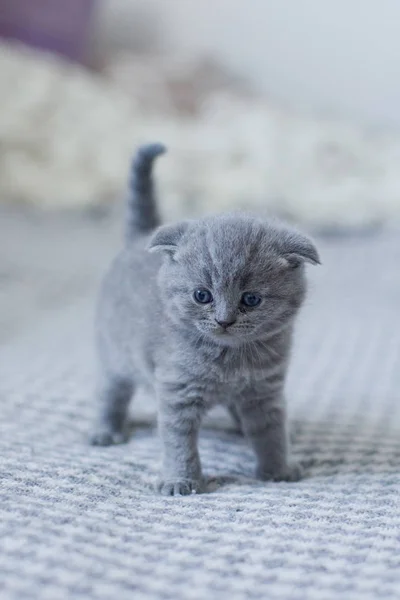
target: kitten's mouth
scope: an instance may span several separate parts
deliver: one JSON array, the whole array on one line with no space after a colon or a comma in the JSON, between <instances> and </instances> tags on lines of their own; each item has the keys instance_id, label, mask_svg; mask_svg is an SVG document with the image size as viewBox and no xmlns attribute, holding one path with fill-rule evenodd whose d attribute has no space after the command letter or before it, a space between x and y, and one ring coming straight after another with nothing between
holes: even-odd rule
<instances>
[{"instance_id":1,"label":"kitten's mouth","mask_svg":"<svg viewBox=\"0 0 400 600\"><path fill-rule=\"evenodd\" d=\"M213 331L213 334L218 336L219 337L234 337L234 333L226 328L219 327Z\"/></svg>"},{"instance_id":2,"label":"kitten's mouth","mask_svg":"<svg viewBox=\"0 0 400 600\"><path fill-rule=\"evenodd\" d=\"M245 343L251 339L252 335L254 335L254 331L245 331L242 329L229 329L219 328L211 331L211 336L218 341L233 345Z\"/></svg>"},{"instance_id":3,"label":"kitten's mouth","mask_svg":"<svg viewBox=\"0 0 400 600\"><path fill-rule=\"evenodd\" d=\"M241 342L237 335L233 331L221 328L212 331L211 337L216 341L223 344L228 344L229 346L236 345Z\"/></svg>"}]
</instances>

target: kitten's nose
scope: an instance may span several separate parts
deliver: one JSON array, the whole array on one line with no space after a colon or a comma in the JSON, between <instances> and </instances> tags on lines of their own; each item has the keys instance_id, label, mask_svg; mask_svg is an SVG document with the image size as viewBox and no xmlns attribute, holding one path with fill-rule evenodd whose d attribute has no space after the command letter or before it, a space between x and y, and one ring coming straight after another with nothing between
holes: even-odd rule
<instances>
[{"instance_id":1,"label":"kitten's nose","mask_svg":"<svg viewBox=\"0 0 400 600\"><path fill-rule=\"evenodd\" d=\"M232 325L236 322L236 319L229 321L225 321L227 320L220 321L216 319L215 319L218 324L224 329L226 329Z\"/></svg>"}]
</instances>

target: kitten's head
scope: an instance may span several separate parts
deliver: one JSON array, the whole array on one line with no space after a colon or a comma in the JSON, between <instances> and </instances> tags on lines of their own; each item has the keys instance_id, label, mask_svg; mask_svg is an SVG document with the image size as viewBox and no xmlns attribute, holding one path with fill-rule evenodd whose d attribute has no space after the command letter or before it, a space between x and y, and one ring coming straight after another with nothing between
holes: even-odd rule
<instances>
[{"instance_id":1,"label":"kitten's head","mask_svg":"<svg viewBox=\"0 0 400 600\"><path fill-rule=\"evenodd\" d=\"M283 328L292 321L303 301L306 289L304 262L319 264L318 252L310 240L303 235L277 222L266 222L260 219L241 215L226 215L206 218L196 221L163 226L156 231L149 244L150 251L163 252L165 256L159 277L161 296L168 314L173 321L183 327L220 344L230 346L266 338Z\"/></svg>"}]
</instances>

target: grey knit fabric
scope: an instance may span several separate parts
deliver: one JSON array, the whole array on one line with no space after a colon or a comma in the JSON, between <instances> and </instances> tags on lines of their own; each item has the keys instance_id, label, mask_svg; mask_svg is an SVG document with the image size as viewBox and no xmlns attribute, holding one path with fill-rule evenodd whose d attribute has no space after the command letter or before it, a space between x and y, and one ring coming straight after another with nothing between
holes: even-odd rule
<instances>
[{"instance_id":1,"label":"grey knit fabric","mask_svg":"<svg viewBox=\"0 0 400 600\"><path fill-rule=\"evenodd\" d=\"M399 272L400 236L388 233L372 238L320 243L323 267L310 271L312 282L309 299L299 324L288 389L295 455L308 464L308 478L296 484L259 483L252 478L253 456L243 439L233 431L228 416L221 412L211 415L202 433L200 447L204 468L210 479L208 494L179 498L162 498L152 492L159 465L159 447L152 417L154 409L151 399L142 397L131 407L135 424L128 445L104 449L87 446L86 438L94 411L92 388L91 311L93 292L87 290L59 308L13 336L0 346L1 437L0 476L0 597L7 600L170 599L351 600L398 599L400 595L400 285Z\"/></svg>"}]
</instances>

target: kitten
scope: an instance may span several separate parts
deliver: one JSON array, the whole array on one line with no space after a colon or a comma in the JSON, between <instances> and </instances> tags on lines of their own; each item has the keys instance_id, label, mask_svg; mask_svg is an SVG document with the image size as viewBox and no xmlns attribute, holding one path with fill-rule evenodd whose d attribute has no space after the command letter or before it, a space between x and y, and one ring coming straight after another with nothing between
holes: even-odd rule
<instances>
[{"instance_id":1,"label":"kitten","mask_svg":"<svg viewBox=\"0 0 400 600\"><path fill-rule=\"evenodd\" d=\"M141 147L134 160L128 202L126 245L113 263L103 283L97 313L97 344L99 360L98 394L101 410L98 428L91 441L95 446L125 442L128 405L137 385L144 384L153 387L159 403L159 427L163 449L163 467L159 490L164 495L188 494L202 491L203 481L197 445L199 428L204 413L216 404L223 404L230 410L254 449L257 463L256 474L261 480L296 481L301 477L301 466L289 460L286 414L283 390L291 346L293 323L306 293L304 263L319 264L318 251L307 237L279 223L242 215L214 216L160 227L152 181L153 160L166 150L162 145L155 144Z\"/></svg>"}]
</instances>

